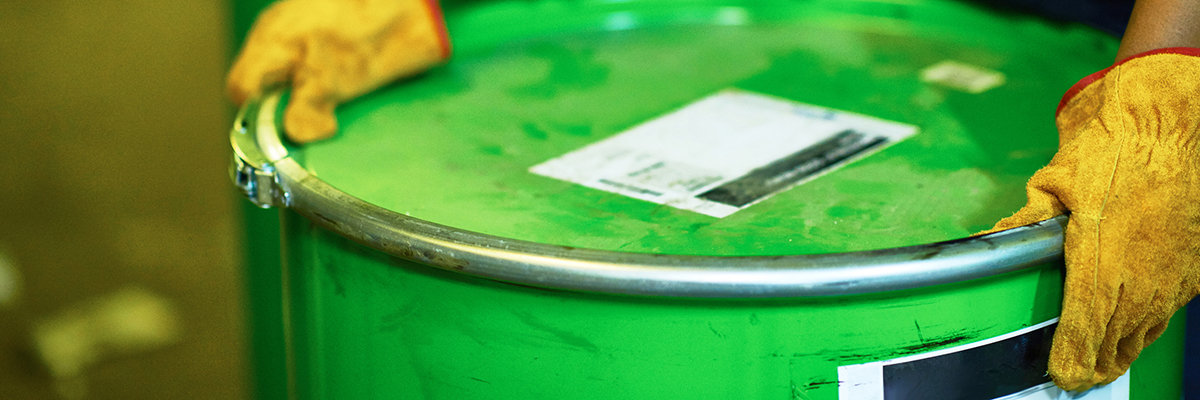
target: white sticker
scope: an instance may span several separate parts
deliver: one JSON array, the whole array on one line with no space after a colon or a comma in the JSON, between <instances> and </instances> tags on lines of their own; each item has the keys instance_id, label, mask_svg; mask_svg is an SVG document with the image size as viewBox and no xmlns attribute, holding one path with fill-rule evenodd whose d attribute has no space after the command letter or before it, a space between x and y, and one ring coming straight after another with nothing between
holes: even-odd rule
<instances>
[{"instance_id":1,"label":"white sticker","mask_svg":"<svg viewBox=\"0 0 1200 400\"><path fill-rule=\"evenodd\" d=\"M839 398L859 400L899 400L941 398L961 398L1003 400L1129 400L1129 371L1110 384L1093 388L1084 392L1067 392L1056 387L1044 373L1052 336L1059 320L1055 319L1007 334L977 342L926 353L888 360L838 367Z\"/></svg>"},{"instance_id":2,"label":"white sticker","mask_svg":"<svg viewBox=\"0 0 1200 400\"><path fill-rule=\"evenodd\" d=\"M915 126L780 99L738 90L725 90L606 139L530 168L533 173L715 217L724 217L795 185L801 184L900 141L916 133Z\"/></svg>"},{"instance_id":3,"label":"white sticker","mask_svg":"<svg viewBox=\"0 0 1200 400\"><path fill-rule=\"evenodd\" d=\"M934 83L972 94L978 94L1004 84L1006 79L1003 73L977 66L950 60L946 60L928 67L921 71L922 80L929 83Z\"/></svg>"}]
</instances>

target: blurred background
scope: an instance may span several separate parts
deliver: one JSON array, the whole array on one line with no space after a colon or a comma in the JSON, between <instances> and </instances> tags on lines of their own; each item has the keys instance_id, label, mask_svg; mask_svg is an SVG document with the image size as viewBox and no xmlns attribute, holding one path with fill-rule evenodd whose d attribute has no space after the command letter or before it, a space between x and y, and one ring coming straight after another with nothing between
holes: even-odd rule
<instances>
[{"instance_id":1,"label":"blurred background","mask_svg":"<svg viewBox=\"0 0 1200 400\"><path fill-rule=\"evenodd\" d=\"M223 95L223 76L232 46L230 11L226 0L156 1L47 0L43 1L0 1L0 255L0 317L0 399L48 399L85 396L90 399L234 399L247 397L247 363L240 251L239 201L228 180L228 127L234 111ZM31 325L134 286L169 304L179 329L168 343L101 358L81 371L66 389L35 361L29 343ZM4 285L13 270L20 271L16 295Z\"/></svg>"},{"instance_id":2,"label":"blurred background","mask_svg":"<svg viewBox=\"0 0 1200 400\"><path fill-rule=\"evenodd\" d=\"M122 1L78 0L0 1L0 399L248 399L250 370L257 369L262 379L280 382L283 368L248 357L249 340L277 343L279 338L249 335L247 312L278 315L278 304L247 308L246 281L270 279L271 265L264 265L259 275L243 273L241 215L247 206L234 191L228 180L229 145L227 131L234 110L223 95L223 76L241 33L266 0ZM158 306L165 305L171 320L164 339L143 347L113 352L82 361L68 379L54 378L30 344L39 326L58 326L57 331L82 330L66 338L85 337L105 329L94 322L71 325L89 312L117 303L106 301L130 290L151 296L133 297L134 314L153 320ZM254 323L268 325L279 322L260 317ZM1200 318L1192 318L1193 331L1200 331ZM261 298L279 298L276 293L260 293ZM1188 383L1200 387L1200 378ZM278 237L267 231L261 237Z\"/></svg>"}]
</instances>

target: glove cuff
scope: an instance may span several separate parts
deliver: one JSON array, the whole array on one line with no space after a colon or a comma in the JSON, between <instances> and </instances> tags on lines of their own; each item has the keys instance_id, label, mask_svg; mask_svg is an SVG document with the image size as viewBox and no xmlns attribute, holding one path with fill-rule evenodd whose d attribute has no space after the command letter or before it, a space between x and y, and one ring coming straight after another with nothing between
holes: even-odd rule
<instances>
[{"instance_id":1,"label":"glove cuff","mask_svg":"<svg viewBox=\"0 0 1200 400\"><path fill-rule=\"evenodd\" d=\"M1131 56L1117 62L1111 66L1090 75L1082 79L1074 85L1065 93L1058 106L1055 115L1057 116L1066 106L1077 95L1087 87L1093 83L1102 79L1114 68L1133 60L1146 57L1164 54L1170 54L1200 57L1200 48L1184 47L1172 47L1148 51Z\"/></svg>"},{"instance_id":2,"label":"glove cuff","mask_svg":"<svg viewBox=\"0 0 1200 400\"><path fill-rule=\"evenodd\" d=\"M451 46L443 12L439 4L439 0L425 0L426 6L428 7L429 13L436 31L441 51L441 59L448 59L451 53Z\"/></svg>"}]
</instances>

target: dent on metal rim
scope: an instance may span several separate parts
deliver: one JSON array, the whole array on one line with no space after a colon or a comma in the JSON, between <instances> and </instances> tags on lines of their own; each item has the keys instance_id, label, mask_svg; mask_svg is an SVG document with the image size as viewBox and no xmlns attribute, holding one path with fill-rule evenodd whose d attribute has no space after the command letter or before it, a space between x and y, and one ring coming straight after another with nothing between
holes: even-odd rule
<instances>
[{"instance_id":1,"label":"dent on metal rim","mask_svg":"<svg viewBox=\"0 0 1200 400\"><path fill-rule=\"evenodd\" d=\"M647 296L730 298L808 297L862 294L916 288L964 281L1007 273L1062 259L1062 232L1067 220L1065 215L1027 226L983 236L908 247L830 254L777 256L695 256L645 254L575 248L503 238L449 227L399 214L351 196L320 180L290 158L274 122L281 95L277 92L249 102L240 111L230 136L234 149L234 180L245 191L259 206L286 206L325 228L390 255L448 270L496 280L551 289ZM258 185L246 183L247 177L259 176Z\"/></svg>"}]
</instances>

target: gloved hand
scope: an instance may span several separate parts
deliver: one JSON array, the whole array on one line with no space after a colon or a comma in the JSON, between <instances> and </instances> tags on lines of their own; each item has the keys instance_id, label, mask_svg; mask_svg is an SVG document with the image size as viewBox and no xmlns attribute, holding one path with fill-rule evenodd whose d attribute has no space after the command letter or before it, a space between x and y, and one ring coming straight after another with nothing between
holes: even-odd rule
<instances>
[{"instance_id":1,"label":"gloved hand","mask_svg":"<svg viewBox=\"0 0 1200 400\"><path fill-rule=\"evenodd\" d=\"M1200 291L1200 48L1171 48L1142 53L1082 80L1065 95L1056 119L1060 135L1059 150L1051 162L1032 177L1027 186L1028 204L1016 214L999 222L990 232L1017 227L1065 213L1071 213L1065 232L1066 278L1062 314L1053 343L1048 371L1056 384L1065 390L1085 390L1096 384L1109 384L1125 372L1141 351L1163 333L1171 316Z\"/></svg>"},{"instance_id":2,"label":"gloved hand","mask_svg":"<svg viewBox=\"0 0 1200 400\"><path fill-rule=\"evenodd\" d=\"M420 72L442 62L449 56L449 44L437 0L284 0L274 4L259 16L228 77L227 86L230 95L239 105L272 86L290 81L293 86L292 96L284 117L287 136L295 142L307 142L328 138L336 132L337 124L333 112L336 105L377 88L393 80Z\"/></svg>"}]
</instances>

